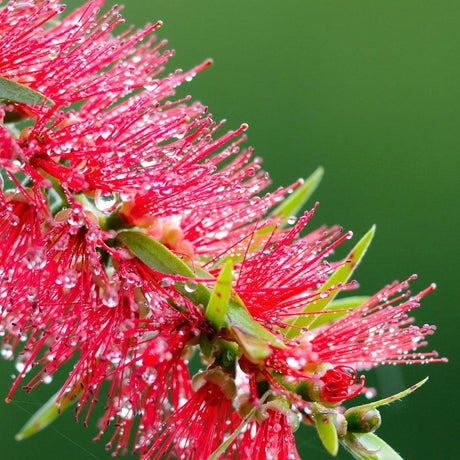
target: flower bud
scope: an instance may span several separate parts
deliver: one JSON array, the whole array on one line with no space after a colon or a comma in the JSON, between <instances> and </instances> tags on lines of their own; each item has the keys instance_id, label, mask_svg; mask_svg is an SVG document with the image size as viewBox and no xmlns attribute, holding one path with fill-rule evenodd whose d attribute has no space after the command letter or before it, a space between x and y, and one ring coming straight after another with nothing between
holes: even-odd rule
<instances>
[{"instance_id":1,"label":"flower bud","mask_svg":"<svg viewBox=\"0 0 460 460\"><path fill-rule=\"evenodd\" d=\"M363 381L362 377L360 385L356 385L356 371L352 368L344 366L339 366L333 367L325 364L319 367L316 372L310 380L305 380L298 385L295 391L306 401L311 401L318 402L326 407L335 407L341 404L345 400L349 399L357 395L361 390L363 386Z\"/></svg>"},{"instance_id":2,"label":"flower bud","mask_svg":"<svg viewBox=\"0 0 460 460\"><path fill-rule=\"evenodd\" d=\"M373 408L371 409L364 407L355 407L347 410L344 414L347 421L348 427L348 432L361 433L366 433L375 431L380 426L381 422L381 418L380 414L378 410Z\"/></svg>"}]
</instances>

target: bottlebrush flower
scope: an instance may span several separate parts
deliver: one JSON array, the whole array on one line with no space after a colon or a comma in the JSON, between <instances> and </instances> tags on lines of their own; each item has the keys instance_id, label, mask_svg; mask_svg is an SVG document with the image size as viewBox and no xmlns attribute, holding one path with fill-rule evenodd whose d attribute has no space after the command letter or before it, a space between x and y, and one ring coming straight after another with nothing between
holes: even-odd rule
<instances>
[{"instance_id":1,"label":"bottlebrush flower","mask_svg":"<svg viewBox=\"0 0 460 460\"><path fill-rule=\"evenodd\" d=\"M159 54L152 41L148 41L137 48L134 47L151 34L161 23L151 25L136 33L126 33L119 37L110 36L111 31L119 24L124 22L118 11L120 7L114 6L102 17L97 16L105 0L92 0L59 22L50 26L66 8L57 0L40 0L29 2L17 1L9 1L0 12L0 40L2 44L0 55L0 75L26 85L53 100L58 108L100 94L109 94L114 98L119 98L131 91L152 82L161 65L166 61L169 53L163 56Z\"/></svg>"},{"instance_id":2,"label":"bottlebrush flower","mask_svg":"<svg viewBox=\"0 0 460 460\"><path fill-rule=\"evenodd\" d=\"M299 458L293 434L299 422L315 426L326 449L335 455L339 441L358 458L366 449L366 435L377 428L381 419L376 408L390 399L345 410L341 405L364 391L364 379L358 372L383 363L441 361L435 353L418 351L435 327L416 327L408 314L433 287L413 297L403 293L408 283L394 283L362 303L351 297L335 303L334 296L357 287L351 276L374 234L370 231L344 260L328 261L334 249L353 235L337 227L311 230L309 221L317 206L296 220L294 216L320 180L320 170L308 179L262 195L271 182L251 149L241 149L247 124L223 134L204 106L187 98L171 102L175 88L209 66L209 60L188 71L162 76L164 65L172 54L150 35L161 23L115 37L111 32L122 20L116 6L101 16L104 0L91 0L67 17L55 22L64 9L58 0L10 1L0 9L0 163L3 181L0 191L0 328L3 358L16 360L18 375L7 398L11 399L20 384L28 391L53 378L66 362L74 364L58 392L18 437L29 436L55 416L55 401L62 410L77 400L76 414L87 426L97 398L105 400L97 441L114 425L106 448L120 454L132 449L145 459L168 458ZM189 365L191 359L199 361L202 368L196 376ZM414 387L392 398L406 396ZM380 440L383 449L392 449Z\"/></svg>"}]
</instances>

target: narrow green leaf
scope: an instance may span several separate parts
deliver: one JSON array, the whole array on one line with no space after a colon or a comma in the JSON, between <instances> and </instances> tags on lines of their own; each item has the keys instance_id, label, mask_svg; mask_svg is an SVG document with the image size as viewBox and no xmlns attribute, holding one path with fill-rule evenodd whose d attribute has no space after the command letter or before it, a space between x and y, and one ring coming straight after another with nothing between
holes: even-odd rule
<instances>
[{"instance_id":1,"label":"narrow green leaf","mask_svg":"<svg viewBox=\"0 0 460 460\"><path fill-rule=\"evenodd\" d=\"M224 323L224 319L227 313L227 308L232 288L232 264L230 260L224 265L214 286L209 302L206 307L205 313L205 317L218 332L222 327Z\"/></svg>"},{"instance_id":2,"label":"narrow green leaf","mask_svg":"<svg viewBox=\"0 0 460 460\"><path fill-rule=\"evenodd\" d=\"M72 403L76 400L77 394L70 395L64 395L58 402L57 399L59 392L57 392L36 412L32 416L15 436L15 440L19 441L29 437L34 434L42 430L50 424L65 410L72 405Z\"/></svg>"},{"instance_id":3,"label":"narrow green leaf","mask_svg":"<svg viewBox=\"0 0 460 460\"><path fill-rule=\"evenodd\" d=\"M121 241L132 253L148 266L157 272L168 275L177 275L188 278L193 279L197 277L190 267L180 259L162 244L145 234L137 231L124 231L117 234L117 239ZM179 282L174 285L179 292L190 300L196 305L208 305L211 295L210 291L201 283L197 283L196 289L192 290L186 288L185 282Z\"/></svg>"},{"instance_id":4,"label":"narrow green leaf","mask_svg":"<svg viewBox=\"0 0 460 460\"><path fill-rule=\"evenodd\" d=\"M234 299L230 299L227 311L230 321L230 325L234 328L238 328L258 339L262 339L275 346L280 347L284 347L283 343L277 339L277 337L270 332L259 323L260 322L255 321L247 309L241 301L235 301Z\"/></svg>"},{"instance_id":5,"label":"narrow green leaf","mask_svg":"<svg viewBox=\"0 0 460 460\"><path fill-rule=\"evenodd\" d=\"M366 433L364 434L347 434L341 441L342 445L348 450L355 459L360 460L403 460L401 456L384 441L373 433Z\"/></svg>"},{"instance_id":6,"label":"narrow green leaf","mask_svg":"<svg viewBox=\"0 0 460 460\"><path fill-rule=\"evenodd\" d=\"M319 167L298 187L294 191L292 194L288 195L286 199L275 208L271 215L273 217L287 218L291 216L294 216L300 211L316 189L324 174L324 168Z\"/></svg>"},{"instance_id":7,"label":"narrow green leaf","mask_svg":"<svg viewBox=\"0 0 460 460\"><path fill-rule=\"evenodd\" d=\"M7 100L15 102L32 105L41 105L46 101L53 102L37 91L31 89L26 86L9 79L0 76L0 100Z\"/></svg>"},{"instance_id":8,"label":"narrow green leaf","mask_svg":"<svg viewBox=\"0 0 460 460\"><path fill-rule=\"evenodd\" d=\"M374 409L380 406L389 404L393 402L401 399L410 394L419 388L428 381L428 376L426 378L403 391L400 392L392 396L376 401L368 403L363 405L357 406L350 408L345 412L345 416L353 411L357 411Z\"/></svg>"},{"instance_id":9,"label":"narrow green leaf","mask_svg":"<svg viewBox=\"0 0 460 460\"><path fill-rule=\"evenodd\" d=\"M361 239L348 255L346 260L350 261L337 269L320 289L319 292L329 291L328 297L307 305L303 312L306 313L319 313L325 310L330 303L340 291L340 288L334 289L335 286L346 283L350 278L352 274L362 259L372 239L375 232L375 224ZM297 327L308 327L314 329L316 320L314 314L308 315L298 317L293 324ZM300 334L299 330L295 328L289 328L286 334L290 339Z\"/></svg>"},{"instance_id":10,"label":"narrow green leaf","mask_svg":"<svg viewBox=\"0 0 460 460\"><path fill-rule=\"evenodd\" d=\"M318 316L314 322L314 328L319 327L333 322L345 315L350 311L355 309L364 303L369 300L370 296L354 296L340 299L331 301L323 311L324 314Z\"/></svg>"},{"instance_id":11,"label":"narrow green leaf","mask_svg":"<svg viewBox=\"0 0 460 460\"><path fill-rule=\"evenodd\" d=\"M279 347L284 346L274 335L253 319L241 300L235 295L228 302L226 316L223 320L221 327L231 328L242 347L249 354L249 358L256 362L268 356L270 352L268 344ZM190 267L162 244L143 233L136 231L123 231L118 234L117 239L122 243L139 259L155 271L168 275L178 275L191 279L198 278ZM203 283L196 283L196 288L192 291L186 287L186 282L177 282L174 288L196 305L207 306L211 298L211 292ZM203 278L213 278L207 273L203 276L204 270L200 269L196 272Z\"/></svg>"},{"instance_id":12,"label":"narrow green leaf","mask_svg":"<svg viewBox=\"0 0 460 460\"><path fill-rule=\"evenodd\" d=\"M201 334L199 339L200 349L202 353L206 358L210 358L212 354L213 348L213 343L209 340L205 334Z\"/></svg>"},{"instance_id":13,"label":"narrow green leaf","mask_svg":"<svg viewBox=\"0 0 460 460\"><path fill-rule=\"evenodd\" d=\"M323 445L326 449L331 455L336 456L338 451L339 444L337 431L332 417L335 417L335 414L329 413L318 413L315 417L316 427L321 441Z\"/></svg>"}]
</instances>

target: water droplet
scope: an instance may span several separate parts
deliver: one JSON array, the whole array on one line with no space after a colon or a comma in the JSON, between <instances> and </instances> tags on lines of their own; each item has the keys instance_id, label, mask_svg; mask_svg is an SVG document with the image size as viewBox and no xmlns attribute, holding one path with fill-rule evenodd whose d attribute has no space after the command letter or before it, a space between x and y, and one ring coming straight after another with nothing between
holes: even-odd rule
<instances>
[{"instance_id":1,"label":"water droplet","mask_svg":"<svg viewBox=\"0 0 460 460\"><path fill-rule=\"evenodd\" d=\"M152 82L152 83L148 85L144 85L144 88L148 91L153 91L158 87L158 83L156 82Z\"/></svg>"},{"instance_id":2,"label":"water droplet","mask_svg":"<svg viewBox=\"0 0 460 460\"><path fill-rule=\"evenodd\" d=\"M46 256L44 248L40 247L32 247L27 250L25 257L25 261L28 269L43 269L46 264Z\"/></svg>"},{"instance_id":3,"label":"water droplet","mask_svg":"<svg viewBox=\"0 0 460 460\"><path fill-rule=\"evenodd\" d=\"M97 209L102 212L106 213L110 213L115 210L119 203L119 197L117 193L104 193L100 190L96 190L94 197L94 202Z\"/></svg>"},{"instance_id":4,"label":"water droplet","mask_svg":"<svg viewBox=\"0 0 460 460\"><path fill-rule=\"evenodd\" d=\"M73 208L69 214L67 221L70 226L77 230L85 224L85 219L84 214L82 209L78 208Z\"/></svg>"},{"instance_id":5,"label":"water droplet","mask_svg":"<svg viewBox=\"0 0 460 460\"><path fill-rule=\"evenodd\" d=\"M62 280L62 284L64 288L70 289L76 286L78 280L78 276L76 271L72 269L68 269L64 274Z\"/></svg>"},{"instance_id":6,"label":"water droplet","mask_svg":"<svg viewBox=\"0 0 460 460\"><path fill-rule=\"evenodd\" d=\"M162 288L168 288L175 284L174 283L170 278L165 278L161 280L161 284L160 282Z\"/></svg>"},{"instance_id":7,"label":"water droplet","mask_svg":"<svg viewBox=\"0 0 460 460\"><path fill-rule=\"evenodd\" d=\"M365 397L368 399L374 398L375 397L377 393L375 389L373 388L368 388L366 392L365 393Z\"/></svg>"},{"instance_id":8,"label":"water droplet","mask_svg":"<svg viewBox=\"0 0 460 460\"><path fill-rule=\"evenodd\" d=\"M155 367L160 363L164 361L168 361L172 359L172 354L169 350L167 341L160 337L153 340L149 345L147 349L144 353L142 358L145 365L149 367Z\"/></svg>"},{"instance_id":9,"label":"water droplet","mask_svg":"<svg viewBox=\"0 0 460 460\"><path fill-rule=\"evenodd\" d=\"M156 370L151 368L150 368L143 372L142 377L145 382L150 385L151 385L155 382L157 375Z\"/></svg>"},{"instance_id":10,"label":"water droplet","mask_svg":"<svg viewBox=\"0 0 460 460\"><path fill-rule=\"evenodd\" d=\"M29 358L29 354L25 354L19 356L16 361L15 363L15 367L18 372L21 373L25 370L27 362ZM29 365L29 368L26 370L26 374L30 369L31 368Z\"/></svg>"},{"instance_id":11,"label":"water droplet","mask_svg":"<svg viewBox=\"0 0 460 460\"><path fill-rule=\"evenodd\" d=\"M279 423L275 423L272 427L272 430L276 433L281 431L282 427Z\"/></svg>"},{"instance_id":12,"label":"water droplet","mask_svg":"<svg viewBox=\"0 0 460 460\"><path fill-rule=\"evenodd\" d=\"M214 236L216 239L221 240L227 237L229 232L225 230L221 230L223 231L217 231Z\"/></svg>"},{"instance_id":13,"label":"water droplet","mask_svg":"<svg viewBox=\"0 0 460 460\"><path fill-rule=\"evenodd\" d=\"M127 283L135 286L140 286L141 284L141 280L139 276L137 274L133 273L128 273L125 278Z\"/></svg>"},{"instance_id":14,"label":"water droplet","mask_svg":"<svg viewBox=\"0 0 460 460\"><path fill-rule=\"evenodd\" d=\"M0 353L3 359L7 360L11 360L13 357L13 350L11 345L7 343L5 343L2 347Z\"/></svg>"},{"instance_id":15,"label":"water droplet","mask_svg":"<svg viewBox=\"0 0 460 460\"><path fill-rule=\"evenodd\" d=\"M195 292L198 286L198 284L196 281L190 280L185 282L184 287L185 291L189 293Z\"/></svg>"},{"instance_id":16,"label":"water droplet","mask_svg":"<svg viewBox=\"0 0 460 460\"><path fill-rule=\"evenodd\" d=\"M102 303L106 306L110 308L115 308L118 304L119 299L118 294L115 289L111 288L109 288L104 294L102 298Z\"/></svg>"}]
</instances>

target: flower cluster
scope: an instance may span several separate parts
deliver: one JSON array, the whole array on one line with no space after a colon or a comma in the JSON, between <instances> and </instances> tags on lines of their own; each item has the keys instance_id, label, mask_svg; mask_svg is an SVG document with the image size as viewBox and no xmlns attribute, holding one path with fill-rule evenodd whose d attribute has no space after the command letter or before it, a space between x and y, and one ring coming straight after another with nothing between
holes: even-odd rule
<instances>
[{"instance_id":1,"label":"flower cluster","mask_svg":"<svg viewBox=\"0 0 460 460\"><path fill-rule=\"evenodd\" d=\"M54 400L63 409L76 400L76 415L86 424L98 397L107 401L96 439L110 435L105 448L116 452L136 451L145 459L176 458L299 459L293 433L300 423L315 426L327 450L335 455L339 441L355 456L366 450L367 435L377 428L375 405L344 409L342 403L367 390L358 372L385 363L443 361L433 352L418 352L435 327L416 327L408 314L433 287L411 297L407 282L391 284L371 298L334 296L357 286L351 277L374 233L371 229L344 260L329 261L335 247L353 236L336 226L304 232L315 209L293 218L321 177L321 170L306 180L265 194L270 179L251 149L241 149L247 125L222 134L222 123L216 123L201 103L173 99L177 87L211 64L209 60L187 72L177 71L165 76L164 66L172 54L152 34L162 23L114 36L111 32L122 21L117 6L101 14L105 0L91 0L63 19L60 0L0 1L0 236L0 313L1 355L15 360L18 374L7 399L21 384L28 391L55 376L64 380ZM74 365L65 377L59 371L67 361ZM200 364L199 372L188 365L192 359Z\"/></svg>"}]
</instances>

